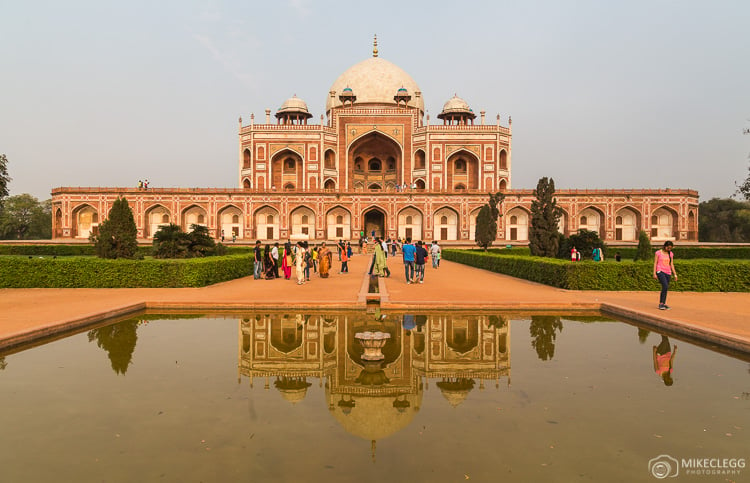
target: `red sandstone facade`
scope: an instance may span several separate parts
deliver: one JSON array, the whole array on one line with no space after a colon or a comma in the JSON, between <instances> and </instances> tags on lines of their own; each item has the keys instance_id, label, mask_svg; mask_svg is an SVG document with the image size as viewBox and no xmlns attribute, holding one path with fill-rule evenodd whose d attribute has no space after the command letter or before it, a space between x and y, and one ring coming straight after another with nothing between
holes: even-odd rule
<instances>
[{"instance_id":1,"label":"red sandstone facade","mask_svg":"<svg viewBox=\"0 0 750 483\"><path fill-rule=\"evenodd\" d=\"M350 68L333 84L327 98L326 116L320 116L320 124L307 124L311 116L304 101L292 96L276 113L274 124L267 109L264 124L239 122L238 189L55 188L52 192L53 238L85 239L95 231L117 197L125 196L133 210L140 238L147 242L162 224L175 223L188 230L191 224L206 225L214 236L241 241L301 239L315 240L358 239L361 234L472 243L476 216L492 191L505 192L497 238L506 243L527 241L533 191L511 189L512 122L502 126L498 115L495 124L486 124L483 110L477 125L475 112L457 95L447 102L438 117L443 124L431 126L418 85L401 69L377 56L376 48L373 57ZM557 200L564 212L559 231L568 234L582 228L597 231L606 242L636 242L639 228L651 234L652 240L697 240L698 194L695 190L557 190Z\"/></svg>"}]
</instances>

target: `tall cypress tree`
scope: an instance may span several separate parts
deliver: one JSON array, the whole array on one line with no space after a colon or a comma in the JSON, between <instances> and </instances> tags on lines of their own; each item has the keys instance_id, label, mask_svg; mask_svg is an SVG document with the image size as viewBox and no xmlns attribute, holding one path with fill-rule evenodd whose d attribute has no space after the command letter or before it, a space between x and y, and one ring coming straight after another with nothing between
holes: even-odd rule
<instances>
[{"instance_id":1,"label":"tall cypress tree","mask_svg":"<svg viewBox=\"0 0 750 483\"><path fill-rule=\"evenodd\" d=\"M108 217L99 227L99 231L98 235L91 234L90 240L94 242L96 254L102 258L135 258L137 251L137 229L132 211L129 206L126 198L118 198L113 204Z\"/></svg>"},{"instance_id":2,"label":"tall cypress tree","mask_svg":"<svg viewBox=\"0 0 750 483\"><path fill-rule=\"evenodd\" d=\"M497 230L497 219L501 216L498 205L503 202L505 195L498 191L496 194L489 194L489 198L488 203L482 206L476 220L475 235L475 243L486 251L496 238Z\"/></svg>"},{"instance_id":3,"label":"tall cypress tree","mask_svg":"<svg viewBox=\"0 0 750 483\"><path fill-rule=\"evenodd\" d=\"M545 177L539 179L534 194L536 198L531 204L531 225L529 229L529 244L532 256L556 257L559 247L558 225L562 212L558 205L554 196L555 190L554 179Z\"/></svg>"}]
</instances>

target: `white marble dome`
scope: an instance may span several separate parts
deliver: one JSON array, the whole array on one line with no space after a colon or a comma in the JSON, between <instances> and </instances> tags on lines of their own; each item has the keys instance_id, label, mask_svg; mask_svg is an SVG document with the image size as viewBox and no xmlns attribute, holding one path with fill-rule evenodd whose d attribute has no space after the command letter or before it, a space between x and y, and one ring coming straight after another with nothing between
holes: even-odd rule
<instances>
[{"instance_id":1,"label":"white marble dome","mask_svg":"<svg viewBox=\"0 0 750 483\"><path fill-rule=\"evenodd\" d=\"M422 97L417 97L413 94L421 91L419 87L409 74L394 64L380 57L372 57L353 66L346 71L334 82L329 91L335 91L335 96L328 95L326 103L326 113L333 107L343 106L338 97L346 87L350 87L357 98L355 106L365 104L382 104L395 106L394 95L402 86L412 93L412 99L408 102L408 106L417 107L424 113L424 101Z\"/></svg>"}]
</instances>

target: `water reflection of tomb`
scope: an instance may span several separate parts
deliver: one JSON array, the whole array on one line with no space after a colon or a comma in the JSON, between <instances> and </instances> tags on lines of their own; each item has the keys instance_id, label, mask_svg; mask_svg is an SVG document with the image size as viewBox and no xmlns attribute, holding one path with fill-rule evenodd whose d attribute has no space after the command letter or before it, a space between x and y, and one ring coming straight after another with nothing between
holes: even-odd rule
<instances>
[{"instance_id":1,"label":"water reflection of tomb","mask_svg":"<svg viewBox=\"0 0 750 483\"><path fill-rule=\"evenodd\" d=\"M374 442L395 433L407 426L421 407L423 392L431 379L452 406L456 407L477 387L484 390L486 381L493 381L498 388L501 377L510 380L509 324L500 316L440 315L435 316L390 314L384 319L361 313L346 313L335 315L259 315L240 320L240 373L249 378L252 387L255 378L264 378L264 389L270 389L271 382L286 400L295 403L303 399L314 378L324 389L329 412L349 433ZM367 333L378 333L382 354L373 358L371 348L366 357Z\"/></svg>"}]
</instances>

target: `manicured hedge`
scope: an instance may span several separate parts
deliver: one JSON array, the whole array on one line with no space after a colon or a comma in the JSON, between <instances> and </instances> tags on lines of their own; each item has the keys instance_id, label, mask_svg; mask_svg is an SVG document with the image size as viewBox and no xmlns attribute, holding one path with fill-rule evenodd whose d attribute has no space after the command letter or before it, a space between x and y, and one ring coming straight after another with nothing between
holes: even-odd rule
<instances>
[{"instance_id":1,"label":"manicured hedge","mask_svg":"<svg viewBox=\"0 0 750 483\"><path fill-rule=\"evenodd\" d=\"M442 251L444 259L560 288L578 290L621 290L626 291L659 290L660 286L653 278L653 263L649 261L643 262L621 262L607 261L598 263L590 261L577 262L528 256L505 256L473 250L455 250L447 249ZM740 260L676 260L675 265L678 275L678 281L673 281L669 290L705 292L750 292L750 261Z\"/></svg>"},{"instance_id":2,"label":"manicured hedge","mask_svg":"<svg viewBox=\"0 0 750 483\"><path fill-rule=\"evenodd\" d=\"M0 244L0 255L15 255L38 256L95 256L94 246L91 244L69 245L39 244L20 245L12 244ZM137 253L142 256L150 256L153 250L151 246L139 246Z\"/></svg>"},{"instance_id":3,"label":"manicured hedge","mask_svg":"<svg viewBox=\"0 0 750 483\"><path fill-rule=\"evenodd\" d=\"M252 256L243 255L232 256L180 259L111 260L94 257L74 257L56 258L0 257L0 288L144 288L173 287L199 287L247 276L252 273L253 265Z\"/></svg>"},{"instance_id":4,"label":"manicured hedge","mask_svg":"<svg viewBox=\"0 0 750 483\"><path fill-rule=\"evenodd\" d=\"M714 247L682 246L676 244L674 248L675 258L684 260L693 259L743 259L750 260L750 247ZM623 259L633 260L638 247L605 247L605 258L613 258L618 251ZM663 245L655 242L652 246L654 252Z\"/></svg>"}]
</instances>

